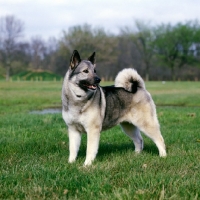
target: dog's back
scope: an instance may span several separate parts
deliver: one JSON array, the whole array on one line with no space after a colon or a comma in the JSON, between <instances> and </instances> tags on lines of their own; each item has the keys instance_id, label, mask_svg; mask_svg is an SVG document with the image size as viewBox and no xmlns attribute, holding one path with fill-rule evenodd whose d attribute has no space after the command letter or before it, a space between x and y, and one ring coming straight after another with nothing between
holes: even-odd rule
<instances>
[{"instance_id":1,"label":"dog's back","mask_svg":"<svg viewBox=\"0 0 200 200\"><path fill-rule=\"evenodd\" d=\"M106 103L105 114L102 129L104 130L112 127L116 125L121 121L121 117L125 116L130 110L133 105L134 99L134 95L139 91L137 90L145 89L144 81L142 79L135 69L128 68L130 69L125 69L119 72L115 80L115 84L114 86L110 86L102 87L105 97Z\"/></svg>"}]
</instances>

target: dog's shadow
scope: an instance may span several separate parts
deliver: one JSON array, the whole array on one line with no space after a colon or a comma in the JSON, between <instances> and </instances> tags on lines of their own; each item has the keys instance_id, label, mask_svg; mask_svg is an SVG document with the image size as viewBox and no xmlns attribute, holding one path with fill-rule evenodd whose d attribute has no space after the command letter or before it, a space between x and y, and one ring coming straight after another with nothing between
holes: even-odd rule
<instances>
[{"instance_id":1,"label":"dog's shadow","mask_svg":"<svg viewBox=\"0 0 200 200\"><path fill-rule=\"evenodd\" d=\"M98 156L100 158L107 157L105 156L112 155L122 155L131 150L134 154L135 153L134 148L135 150L134 144L131 142L126 142L122 144L111 143L101 142L99 148L97 157ZM151 155L158 155L158 150L154 143L148 143L144 145L144 148L142 152L144 152ZM85 145L80 148L79 155L81 157L85 157L86 150L86 146Z\"/></svg>"},{"instance_id":2,"label":"dog's shadow","mask_svg":"<svg viewBox=\"0 0 200 200\"><path fill-rule=\"evenodd\" d=\"M128 143L120 144L109 144L104 143L100 145L98 153L99 156L105 156L109 154L116 153L123 154L128 151L131 150L132 150L134 154L134 148L135 150L134 144L130 143L132 142L126 142ZM153 144L146 144L144 147L143 152L148 152L146 153L154 155L158 154L158 151L155 145Z\"/></svg>"}]
</instances>

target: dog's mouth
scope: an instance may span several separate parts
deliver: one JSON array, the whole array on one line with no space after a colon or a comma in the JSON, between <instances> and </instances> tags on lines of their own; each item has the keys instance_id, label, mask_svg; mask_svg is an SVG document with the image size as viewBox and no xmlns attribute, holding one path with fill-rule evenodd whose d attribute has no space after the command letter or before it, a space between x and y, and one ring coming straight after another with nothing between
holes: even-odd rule
<instances>
[{"instance_id":1,"label":"dog's mouth","mask_svg":"<svg viewBox=\"0 0 200 200\"><path fill-rule=\"evenodd\" d=\"M93 91L97 89L98 86L100 81L101 81L101 79L97 77L94 77L94 80L89 81L87 80L83 80L79 82L79 86L84 90L93 90Z\"/></svg>"},{"instance_id":2,"label":"dog's mouth","mask_svg":"<svg viewBox=\"0 0 200 200\"><path fill-rule=\"evenodd\" d=\"M95 90L97 89L97 85L95 84L91 85L87 84L83 84L84 87L88 89Z\"/></svg>"}]
</instances>

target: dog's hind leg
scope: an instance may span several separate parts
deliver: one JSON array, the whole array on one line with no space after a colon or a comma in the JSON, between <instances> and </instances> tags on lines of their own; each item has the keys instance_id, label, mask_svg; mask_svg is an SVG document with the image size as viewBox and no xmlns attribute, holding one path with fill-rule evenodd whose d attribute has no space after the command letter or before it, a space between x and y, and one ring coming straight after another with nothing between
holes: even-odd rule
<instances>
[{"instance_id":1,"label":"dog's hind leg","mask_svg":"<svg viewBox=\"0 0 200 200\"><path fill-rule=\"evenodd\" d=\"M73 127L68 127L69 144L69 153L70 151L68 162L71 163L75 161L78 153L81 141L81 133L80 133Z\"/></svg>"},{"instance_id":2,"label":"dog's hind leg","mask_svg":"<svg viewBox=\"0 0 200 200\"><path fill-rule=\"evenodd\" d=\"M164 157L168 154L166 154L166 149L163 137L162 136L160 131L160 127L158 121L156 120L152 120L148 121L144 119L144 121L140 123L138 123L138 125L139 129L155 143L159 151L159 152L160 157Z\"/></svg>"},{"instance_id":3,"label":"dog's hind leg","mask_svg":"<svg viewBox=\"0 0 200 200\"><path fill-rule=\"evenodd\" d=\"M132 139L135 146L135 152L140 153L143 149L143 139L140 133L140 131L137 127L132 124L127 122L124 122L120 124L122 129L124 132L126 134Z\"/></svg>"}]
</instances>

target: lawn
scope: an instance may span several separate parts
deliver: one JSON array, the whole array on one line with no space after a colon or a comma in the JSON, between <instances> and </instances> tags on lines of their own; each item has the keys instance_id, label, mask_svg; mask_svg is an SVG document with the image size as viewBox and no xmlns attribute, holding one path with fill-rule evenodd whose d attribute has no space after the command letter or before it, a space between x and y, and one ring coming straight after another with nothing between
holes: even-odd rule
<instances>
[{"instance_id":1,"label":"lawn","mask_svg":"<svg viewBox=\"0 0 200 200\"><path fill-rule=\"evenodd\" d=\"M60 113L54 114L30 114L30 111L48 108L56 108L61 107L61 82L55 82L0 82L0 199L100 199L104 200L161 199L200 199L200 175L199 177L200 163L200 82L150 82L146 83L146 87L150 91L157 106L157 112L161 127L161 131L166 143L168 156L165 158L160 158L156 147L152 141L144 136L144 151L139 155L134 154L134 147L130 139L123 134L119 126L102 133L99 151L96 159L92 166L84 168L83 163L85 158L86 142L86 135L83 135L81 146L77 161L71 165L67 163L69 153L68 148L68 138L65 124Z\"/></svg>"}]
</instances>

